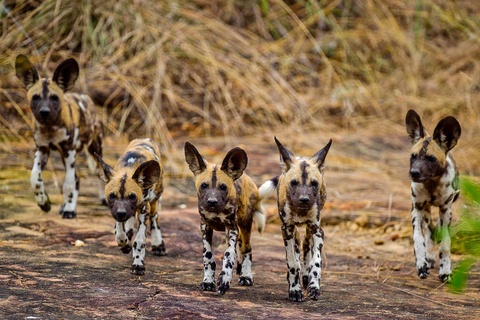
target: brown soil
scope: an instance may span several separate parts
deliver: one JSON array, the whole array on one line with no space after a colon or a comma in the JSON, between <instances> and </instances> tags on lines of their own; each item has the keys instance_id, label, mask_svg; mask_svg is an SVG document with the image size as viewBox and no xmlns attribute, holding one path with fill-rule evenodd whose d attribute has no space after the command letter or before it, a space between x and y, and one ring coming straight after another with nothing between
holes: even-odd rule
<instances>
[{"instance_id":1,"label":"brown soil","mask_svg":"<svg viewBox=\"0 0 480 320\"><path fill-rule=\"evenodd\" d=\"M288 301L285 255L273 198L268 204L269 222L263 236L253 231L254 287L239 287L236 276L229 291L223 296L199 290L202 274L202 248L192 175L168 174L161 213L161 226L168 252L168 256L158 257L147 251L145 276L130 275L131 255L124 255L116 246L113 234L113 221L106 208L97 204L96 179L88 175L84 159L79 160L82 179L77 220L63 220L57 212L61 201L60 189L62 170L59 158L53 155L49 172L45 176L48 191L54 203L51 213L45 214L36 206L29 184L29 173L33 151L32 146L12 144L0 157L0 315L6 319L159 319L319 319L474 319L480 310L480 286L479 267L475 268L469 280L469 287L464 294L452 294L438 279L435 269L427 280L419 280L415 271L409 219L409 183L405 173L408 165L408 141L400 134L387 142L372 138L361 142L353 135L334 138L334 145L327 159L326 178L329 192L328 203L323 212L323 222L326 239L320 300L295 303ZM242 141L250 160L248 172L258 184L279 173L278 156L272 140L264 137ZM200 151L209 149L207 158L220 160L225 152L223 141L194 141ZM106 141L107 161L111 163L126 144ZM316 152L292 138L282 143L298 153L312 154ZM220 260L225 247L222 235L217 232L214 239L216 261ZM73 246L76 240L84 241L85 247ZM456 263L462 257L454 254L453 259ZM174 166L167 164L167 171Z\"/></svg>"}]
</instances>

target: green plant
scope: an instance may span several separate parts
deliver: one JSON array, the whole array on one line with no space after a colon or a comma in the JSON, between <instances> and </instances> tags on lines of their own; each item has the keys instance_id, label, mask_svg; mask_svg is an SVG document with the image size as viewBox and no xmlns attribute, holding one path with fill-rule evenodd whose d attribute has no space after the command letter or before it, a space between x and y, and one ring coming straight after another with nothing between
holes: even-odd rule
<instances>
[{"instance_id":1,"label":"green plant","mask_svg":"<svg viewBox=\"0 0 480 320\"><path fill-rule=\"evenodd\" d=\"M452 250L465 254L465 256L456 266L453 271L452 279L448 287L454 292L463 292L466 288L468 277L472 267L480 260L480 185L471 178L462 177L460 181L461 192L465 200L465 207L461 215L460 222L452 229Z\"/></svg>"}]
</instances>

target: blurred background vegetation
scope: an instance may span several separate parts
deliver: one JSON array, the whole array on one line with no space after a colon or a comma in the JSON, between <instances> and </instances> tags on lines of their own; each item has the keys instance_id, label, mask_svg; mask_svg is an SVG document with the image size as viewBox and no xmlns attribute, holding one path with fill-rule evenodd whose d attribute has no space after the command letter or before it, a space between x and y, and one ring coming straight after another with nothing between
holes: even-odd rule
<instances>
[{"instance_id":1,"label":"blurred background vegetation","mask_svg":"<svg viewBox=\"0 0 480 320\"><path fill-rule=\"evenodd\" d=\"M293 132L378 129L381 121L388 131L391 126L404 126L405 111L413 107L423 118L438 120L447 114L457 116L464 129L461 141L471 138L479 129L478 114L480 62L480 6L477 1L398 0L322 0L201 0L37 1L0 0L0 115L2 140L24 139L33 123L23 99L25 94L13 72L14 58L21 53L28 55L44 74L51 71L61 59L73 56L78 59L83 71L76 89L91 94L103 110L102 115L108 135L151 136L166 148L171 148L176 136L215 136L236 137L265 132ZM465 156L465 170L470 173L477 172L478 159ZM467 148L478 150L478 139L472 139Z\"/></svg>"}]
</instances>

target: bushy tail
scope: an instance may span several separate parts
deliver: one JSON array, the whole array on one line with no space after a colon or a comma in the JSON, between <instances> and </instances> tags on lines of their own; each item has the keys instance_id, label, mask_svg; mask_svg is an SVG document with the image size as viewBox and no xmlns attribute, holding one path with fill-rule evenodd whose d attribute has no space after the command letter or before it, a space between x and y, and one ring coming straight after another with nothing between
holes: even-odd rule
<instances>
[{"instance_id":1,"label":"bushy tail","mask_svg":"<svg viewBox=\"0 0 480 320\"><path fill-rule=\"evenodd\" d=\"M265 227L266 221L266 211L263 205L263 201L269 197L275 192L278 182L278 176L272 179L265 182L259 189L259 200L257 203L256 211L255 211L253 219L257 227L258 233L263 233Z\"/></svg>"}]
</instances>

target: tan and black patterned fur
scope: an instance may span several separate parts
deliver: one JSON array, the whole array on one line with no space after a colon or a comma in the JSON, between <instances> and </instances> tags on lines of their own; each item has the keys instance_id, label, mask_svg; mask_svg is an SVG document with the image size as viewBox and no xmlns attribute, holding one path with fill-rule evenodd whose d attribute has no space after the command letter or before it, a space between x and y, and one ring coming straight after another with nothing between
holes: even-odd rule
<instances>
[{"instance_id":1,"label":"tan and black patterned fur","mask_svg":"<svg viewBox=\"0 0 480 320\"><path fill-rule=\"evenodd\" d=\"M433 136L429 135L424 128L419 115L414 110L409 110L406 116L406 127L409 138L413 145L411 150L409 175L411 179L412 199L412 209L411 214L413 229L413 237L417 274L422 279L428 277L430 269L434 268L436 260L434 250L434 237L437 233L440 239L439 254L439 278L444 282L449 282L451 274L450 243L450 227L452 216L452 205L459 196L459 173L450 150L454 148L461 134L461 126L454 117L448 116L439 121L434 130ZM437 226L434 226L431 215L431 206L439 207L439 220Z\"/></svg>"},{"instance_id":2,"label":"tan and black patterned fur","mask_svg":"<svg viewBox=\"0 0 480 320\"><path fill-rule=\"evenodd\" d=\"M96 159L103 170L103 178L105 182L105 193L112 217L115 219L115 238L123 253L128 254L132 249L131 240L137 223L138 229L133 245L133 261L130 272L142 276L145 272L145 248L147 232L146 225L148 219L150 222L152 251L154 255L161 256L166 254L165 245L160 230L157 208L160 204L160 199L164 189L163 184L163 169L160 158L160 152L158 146L150 139L133 139L112 169L99 155Z\"/></svg>"},{"instance_id":3,"label":"tan and black patterned fur","mask_svg":"<svg viewBox=\"0 0 480 320\"><path fill-rule=\"evenodd\" d=\"M259 189L260 197L266 198L276 190L279 216L282 222L282 234L286 251L287 270L287 278L289 285L289 300L294 301L303 301L302 285L307 291L308 296L315 300L319 298L322 261L322 250L324 242L324 234L320 224L321 218L320 214L326 200L327 193L324 178L324 162L331 145L332 140L312 157L295 157L293 153L287 149L275 138L280 155L280 161L282 168L282 174L264 183ZM300 278L301 267L300 256L300 237L296 227L306 225L306 232L303 244L303 274Z\"/></svg>"},{"instance_id":4,"label":"tan and black patterned fur","mask_svg":"<svg viewBox=\"0 0 480 320\"><path fill-rule=\"evenodd\" d=\"M252 264L252 257L250 241L252 224L254 220L258 230L262 232L265 225L265 212L258 194L257 187L250 177L244 173L248 160L247 155L243 149L237 147L228 152L221 165L208 163L193 145L187 142L185 146L185 157L190 169L194 174L198 200L198 207L201 219L201 227L203 242L204 277L200 288L205 291L216 291L222 295L229 289L236 258L238 252L238 261L237 272L240 276L238 281L240 285L247 286L253 285ZM225 232L228 246L223 257L222 270L217 281L217 290L215 286L215 273L216 265L212 251L213 230ZM238 242L239 252L235 249Z\"/></svg>"},{"instance_id":5,"label":"tan and black patterned fur","mask_svg":"<svg viewBox=\"0 0 480 320\"><path fill-rule=\"evenodd\" d=\"M16 74L27 91L27 98L33 115L35 119L34 140L37 148L31 175L31 184L35 191L35 197L38 204L43 211L48 212L51 208L51 202L45 190L42 176L42 172L48 160L51 150L57 150L61 154L66 170L65 181L63 187L64 203L61 208L60 212L63 218L76 218L76 206L79 188L79 179L75 171L76 154L86 147L89 167L92 172L97 174L96 163L93 158L93 153L102 154L102 125L95 115L95 106L88 95L66 92L72 89L79 74L79 65L74 59L68 59L62 62L55 70L52 78L39 78L37 70L25 55L18 55L15 62ZM101 184L99 194L102 202L104 203L103 192L103 184Z\"/></svg>"}]
</instances>

